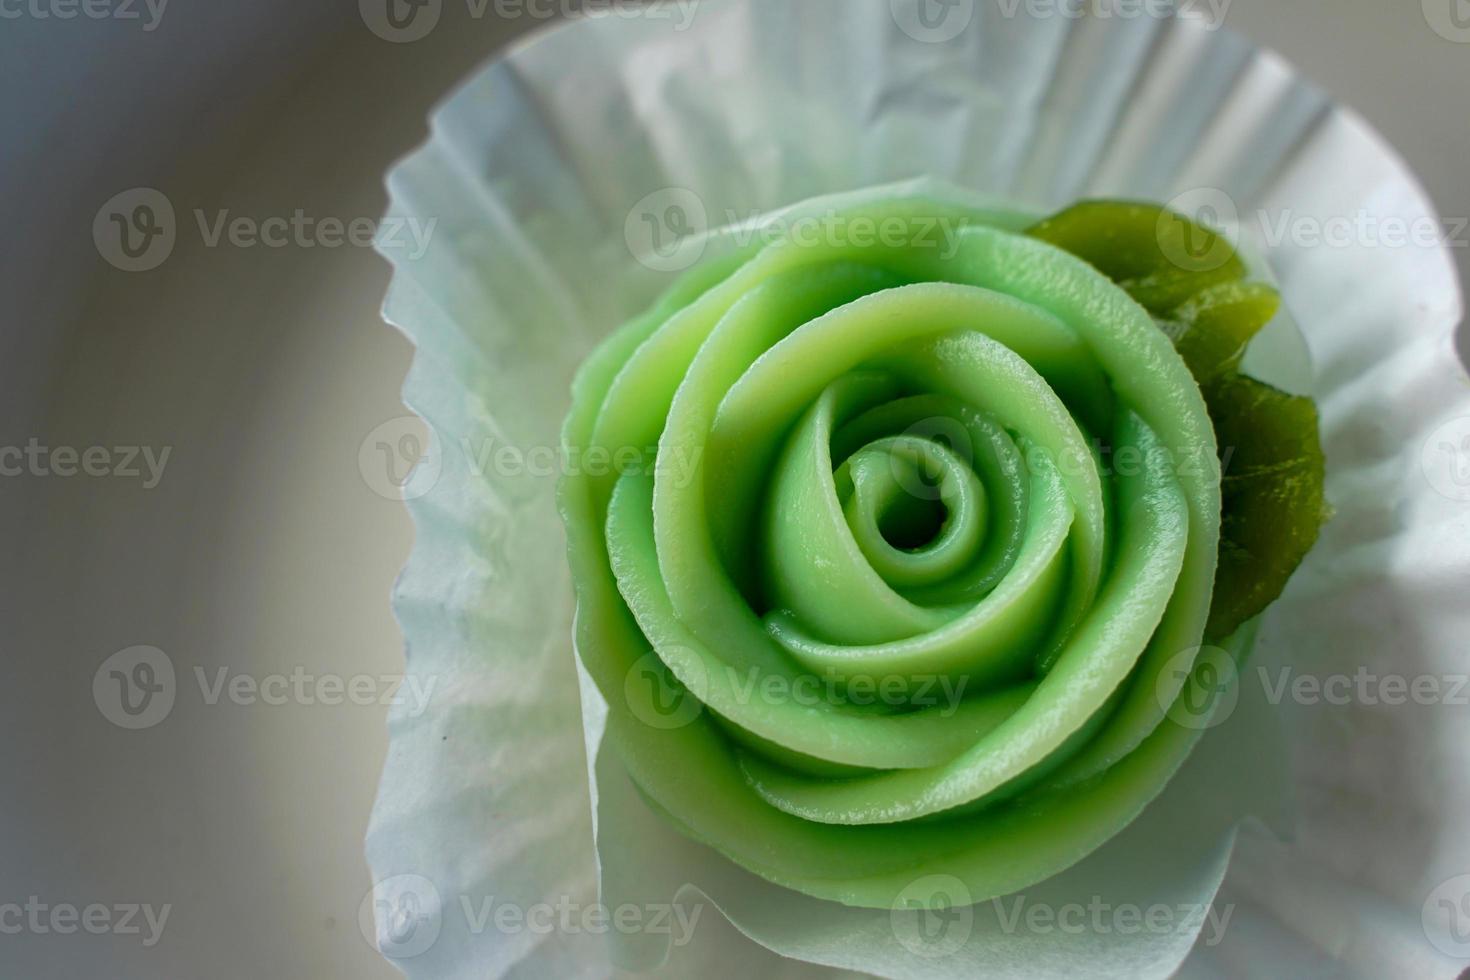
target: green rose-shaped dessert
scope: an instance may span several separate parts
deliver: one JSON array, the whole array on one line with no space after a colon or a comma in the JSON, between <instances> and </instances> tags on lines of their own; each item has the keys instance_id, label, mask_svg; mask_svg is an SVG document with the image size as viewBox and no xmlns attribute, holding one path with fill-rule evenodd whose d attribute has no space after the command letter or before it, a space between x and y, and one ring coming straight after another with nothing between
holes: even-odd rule
<instances>
[{"instance_id":1,"label":"green rose-shaped dessert","mask_svg":"<svg viewBox=\"0 0 1470 980\"><path fill-rule=\"evenodd\" d=\"M695 267L647 314L614 333L582 366L564 433L569 458L612 461L564 478L560 492L578 601L577 652L608 703L607 735L649 803L681 830L769 880L824 899L888 909L918 875L955 875L975 902L1012 892L1059 872L1119 833L1165 785L1205 727L1166 718L1207 714L1227 657L1248 651L1251 619L1273 600L1315 537L1323 513L1314 408L1238 373L1246 342L1276 312L1276 292L1251 281L1227 241L1156 206L1089 202L1042 222L964 202L883 189L797 210L738 248Z\"/></svg>"}]
</instances>

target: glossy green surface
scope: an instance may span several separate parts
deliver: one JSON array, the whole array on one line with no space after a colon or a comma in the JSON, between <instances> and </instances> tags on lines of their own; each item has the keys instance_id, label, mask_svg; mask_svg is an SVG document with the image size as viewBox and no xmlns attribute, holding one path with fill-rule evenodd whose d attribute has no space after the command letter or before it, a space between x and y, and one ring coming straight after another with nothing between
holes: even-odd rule
<instances>
[{"instance_id":1,"label":"glossy green surface","mask_svg":"<svg viewBox=\"0 0 1470 980\"><path fill-rule=\"evenodd\" d=\"M1269 399L1242 397L1233 366L1245 339L1205 337L1211 315L1234 324L1266 301L1254 292L1222 294L1171 335L1121 286L1061 247L1005 229L982 207L878 191L833 216L821 241L788 236L686 275L651 312L611 336L582 366L564 433L570 459L601 450L626 463L622 472L569 474L560 488L578 600L577 653L609 704L607 732L645 796L680 829L772 881L844 903L888 908L912 879L932 872L959 876L975 901L1014 891L1063 870L1117 833L1160 791L1197 739L1201 727L1164 720L1171 705L1210 702L1188 669L1207 627L1221 544L1222 487L1213 425L1193 361L1215 366L1224 403L1270 409ZM1145 265L1138 246L1123 271L1173 311L1197 296L1179 276ZM1224 488L1253 501L1257 484L1249 478ZM1276 450L1244 456L1255 478ZM1074 223L1065 227L1068 250L1086 238ZM1250 529L1238 539L1257 547L1271 535ZM859 238L859 224L901 233ZM1249 645L1244 631L1227 645L1238 655Z\"/></svg>"},{"instance_id":2,"label":"glossy green surface","mask_svg":"<svg viewBox=\"0 0 1470 980\"><path fill-rule=\"evenodd\" d=\"M1039 223L1028 232L1081 256L1112 277L1160 322L1201 387L1217 436L1224 476L1222 541L1213 604L1206 636L1218 640L1262 612L1276 599L1316 539L1327 512L1324 496L1325 469L1315 405L1308 399L1287 394L1237 372L1247 344L1276 314L1280 299L1274 287L1249 280L1247 270L1225 238L1157 205L1120 202L1084 202Z\"/></svg>"}]
</instances>

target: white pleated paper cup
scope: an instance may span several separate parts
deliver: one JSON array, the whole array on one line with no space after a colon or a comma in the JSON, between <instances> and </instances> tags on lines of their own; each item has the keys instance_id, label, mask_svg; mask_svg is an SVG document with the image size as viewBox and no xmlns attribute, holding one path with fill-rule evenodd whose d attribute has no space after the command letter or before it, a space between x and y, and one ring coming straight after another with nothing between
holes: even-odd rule
<instances>
[{"instance_id":1,"label":"white pleated paper cup","mask_svg":"<svg viewBox=\"0 0 1470 980\"><path fill-rule=\"evenodd\" d=\"M829 977L850 971L894 978L1310 975L1454 976L1470 962L1470 657L1470 387L1453 351L1462 299L1434 211L1417 183L1382 138L1271 54L1218 27L1203 3L1174 18L1146 5L1012 4L994 0L671 0L637 14L621 6L543 34L483 68L434 113L432 139L390 173L391 216L436 222L423 253L382 246L395 271L384 312L418 347L404 398L434 431L429 458L404 489L418 538L393 600L406 637L408 673L433 699L390 717L391 746L366 846L377 885L363 903L362 930L412 978L606 977L625 967L671 976ZM915 900L966 908L933 922L821 902L766 883L678 834L646 808L601 740L605 707L572 656L573 602L554 490L569 461L557 450L573 372L590 349L689 266L722 247L724 225L756 223L806 198L910 179L941 182L1040 214L1094 196L1150 198L1235 229L1243 248L1268 262L1290 310L1251 347L1247 371L1319 400L1334 517L1283 598L1267 612L1234 709L1138 823L1073 869L1016 897L966 907L946 881L915 881Z\"/></svg>"}]
</instances>

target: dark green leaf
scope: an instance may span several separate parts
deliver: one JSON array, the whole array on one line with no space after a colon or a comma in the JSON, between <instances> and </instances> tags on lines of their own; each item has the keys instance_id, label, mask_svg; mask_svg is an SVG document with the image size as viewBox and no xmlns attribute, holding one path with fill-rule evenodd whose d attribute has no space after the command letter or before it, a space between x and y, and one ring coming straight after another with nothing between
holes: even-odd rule
<instances>
[{"instance_id":1,"label":"dark green leaf","mask_svg":"<svg viewBox=\"0 0 1470 980\"><path fill-rule=\"evenodd\" d=\"M1238 372L1247 344L1276 313L1280 295L1268 284L1246 281L1247 271L1228 239L1158 205L1127 202L1091 201L1078 204L1033 226L1028 232L1080 257L1114 280L1151 314L1174 343L1202 391L1215 429L1223 469L1221 545L1207 638L1218 641L1264 610L1276 599L1316 539L1327 514L1323 493L1325 469L1315 405L1309 399L1288 395Z\"/></svg>"}]
</instances>

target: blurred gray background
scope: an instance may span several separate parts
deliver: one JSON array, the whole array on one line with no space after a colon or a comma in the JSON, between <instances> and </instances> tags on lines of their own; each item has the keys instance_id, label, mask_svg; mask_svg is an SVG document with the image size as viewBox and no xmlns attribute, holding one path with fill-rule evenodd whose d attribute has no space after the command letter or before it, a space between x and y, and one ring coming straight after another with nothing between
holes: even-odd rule
<instances>
[{"instance_id":1,"label":"blurred gray background","mask_svg":"<svg viewBox=\"0 0 1470 980\"><path fill-rule=\"evenodd\" d=\"M426 135L426 111L459 78L513 37L549 26L536 14L473 17L474 6L448 1L437 29L412 44L377 37L353 2L170 3L96 18L49 0L0 7L0 206L7 246L0 268L0 447L106 447L110 477L28 472L0 478L6 677L0 693L4 803L0 803L0 977L394 977L358 927L369 878L360 847L385 745L382 705L335 702L329 689L279 699L245 689L212 703L195 678L362 677L370 695L385 694L403 659L387 596L410 543L411 526L390 488L359 465L368 434L406 415L397 394L412 351L376 314L387 283L387 265L365 247L204 246L191 212L375 219L385 205L381 174ZM1470 113L1470 20L1461 1L1233 0L1225 24L1277 50L1372 122L1406 155L1445 217L1470 216ZM127 273L104 261L92 239L93 219L104 202L131 187L158 187L179 209L180 236L168 260L148 273ZM138 645L161 649L177 672L177 702L163 721L130 731L106 717L92 686L104 660ZM107 908L102 934L7 928L35 903ZM137 935L115 927L129 905L171 909L158 940L142 914ZM148 447L163 479L125 475L129 447ZM117 663L127 682L148 681L131 653Z\"/></svg>"}]
</instances>

